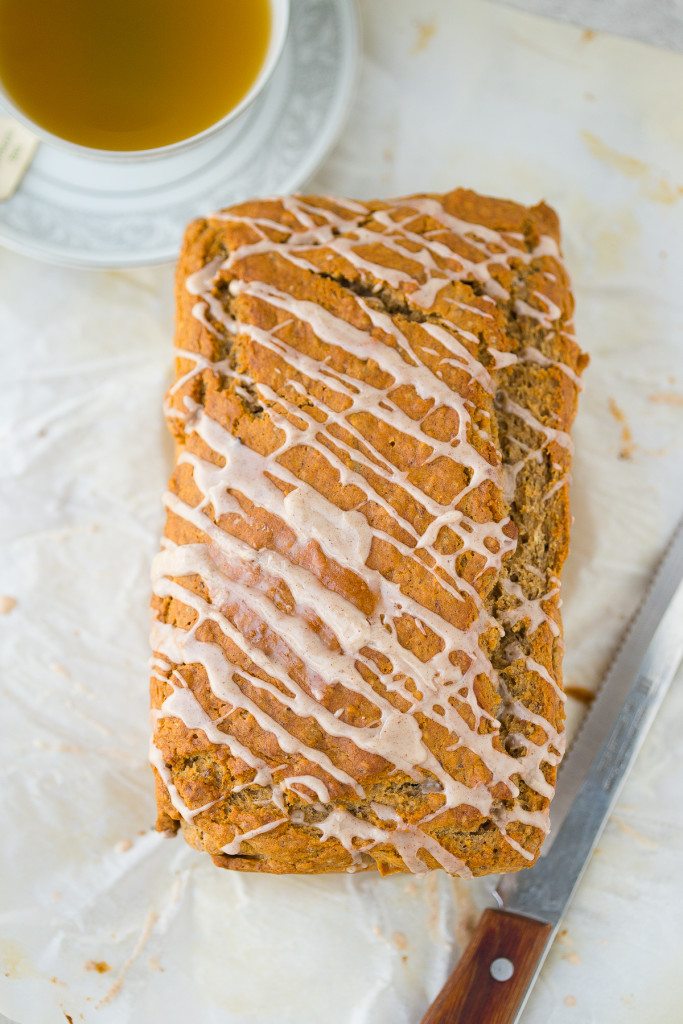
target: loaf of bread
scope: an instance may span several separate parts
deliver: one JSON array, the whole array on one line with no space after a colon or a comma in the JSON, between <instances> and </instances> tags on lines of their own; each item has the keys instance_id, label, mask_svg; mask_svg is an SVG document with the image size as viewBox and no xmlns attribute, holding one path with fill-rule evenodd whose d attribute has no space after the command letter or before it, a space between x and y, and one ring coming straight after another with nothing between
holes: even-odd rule
<instances>
[{"instance_id":1,"label":"loaf of bread","mask_svg":"<svg viewBox=\"0 0 683 1024\"><path fill-rule=\"evenodd\" d=\"M178 449L166 499L166 526L153 573L152 748L160 830L177 831L224 868L264 872L421 871L437 868L463 875L516 870L534 863L546 832L564 728L559 578L568 547L571 428L585 357L573 339L573 297L560 255L557 217L544 203L531 208L460 190L368 203L311 196L247 202L191 224L178 265L175 380L165 410Z\"/></svg>"}]
</instances>

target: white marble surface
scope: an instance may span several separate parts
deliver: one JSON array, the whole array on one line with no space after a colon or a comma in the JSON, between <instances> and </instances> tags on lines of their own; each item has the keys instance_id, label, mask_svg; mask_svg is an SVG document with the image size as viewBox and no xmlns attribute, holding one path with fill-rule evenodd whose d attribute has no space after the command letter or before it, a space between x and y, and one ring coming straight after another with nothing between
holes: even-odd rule
<instances>
[{"instance_id":1,"label":"white marble surface","mask_svg":"<svg viewBox=\"0 0 683 1024\"><path fill-rule=\"evenodd\" d=\"M182 844L149 834L153 811L146 761L146 577L161 517L159 498L171 456L159 412L170 369L171 269L99 275L44 267L2 251L0 258L0 527L0 594L17 600L0 618L2 769L0 871L0 1011L22 1024L60 1024L66 1015L89 1024L320 1024L414 1024L435 994L490 892L490 882L465 883L444 878L253 878L224 874ZM478 0L368 0L362 5L365 53L359 91L343 138L314 181L316 187L364 196L462 184L532 202L544 196L559 209L577 294L579 334L592 359L576 431L575 534L565 593L569 684L594 686L683 505L683 110L683 57L545 22ZM681 1019L683 922L678 869L683 856L682 772L678 738L683 732L683 677L679 674L611 821L525 1014L525 1024L671 1024ZM624 439L610 400L622 410L633 440ZM110 966L104 974L88 968L95 960Z\"/></svg>"},{"instance_id":2,"label":"white marble surface","mask_svg":"<svg viewBox=\"0 0 683 1024\"><path fill-rule=\"evenodd\" d=\"M683 0L605 0L597 3L593 0L500 0L519 9L565 21L594 30L611 32L663 47L683 51Z\"/></svg>"}]
</instances>

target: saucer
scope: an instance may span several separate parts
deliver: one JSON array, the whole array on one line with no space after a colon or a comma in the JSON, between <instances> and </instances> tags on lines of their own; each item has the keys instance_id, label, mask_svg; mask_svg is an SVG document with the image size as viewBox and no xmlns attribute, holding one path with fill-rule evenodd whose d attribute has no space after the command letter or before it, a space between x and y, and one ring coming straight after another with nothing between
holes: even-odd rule
<instances>
[{"instance_id":1,"label":"saucer","mask_svg":"<svg viewBox=\"0 0 683 1024\"><path fill-rule=\"evenodd\" d=\"M105 268L132 267L167 262L176 258L184 226L193 218L253 196L291 193L309 178L334 141L348 108L355 75L359 43L354 0L292 0L288 38L278 65L268 85L240 121L186 151L166 157L127 162L100 160L42 143L15 196L0 205L0 244L45 261L80 267Z\"/></svg>"}]
</instances>

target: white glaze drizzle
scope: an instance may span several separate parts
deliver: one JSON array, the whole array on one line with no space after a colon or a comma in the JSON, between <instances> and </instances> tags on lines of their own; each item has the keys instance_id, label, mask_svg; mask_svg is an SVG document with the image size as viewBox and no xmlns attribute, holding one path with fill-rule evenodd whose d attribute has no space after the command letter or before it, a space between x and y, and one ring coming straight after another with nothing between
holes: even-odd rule
<instances>
[{"instance_id":1,"label":"white glaze drizzle","mask_svg":"<svg viewBox=\"0 0 683 1024\"><path fill-rule=\"evenodd\" d=\"M520 361L534 363L544 368L551 367L556 367L569 378L572 383L576 386L578 390L583 390L583 385L581 379L577 373L566 364L560 361L553 360L546 356L538 349L531 347L526 347L520 355Z\"/></svg>"},{"instance_id":2,"label":"white glaze drizzle","mask_svg":"<svg viewBox=\"0 0 683 1024\"><path fill-rule=\"evenodd\" d=\"M242 444L185 394L189 381L206 371L236 378L227 359L214 364L196 352L177 350L191 365L170 390L166 411L225 461L222 467L185 451L177 461L188 464L203 499L195 508L168 493L167 508L205 534L206 542L177 546L167 540L155 564L154 592L194 610L196 617L189 631L155 622L152 642L158 656L152 671L172 689L155 718L179 718L188 729L199 729L254 771L249 785L261 786L277 809L286 812L285 789L309 803L311 791L321 806L330 804L329 784L316 774L281 776L209 717L178 669L168 674L164 666L201 664L214 695L230 707L248 711L286 754L299 754L328 778L362 796L362 786L327 755L303 743L241 690L240 679L277 701L285 712L314 721L329 735L376 756L443 796L443 802L422 824L465 802L495 822L510 846L527 859L532 856L506 831L513 821L547 831L547 813L502 805L489 791L500 782L516 798L515 774L544 798L553 795L540 764L556 765L563 749L563 733L513 699L498 679L504 711L540 728L547 739L541 744L513 735L526 752L515 758L494 747L501 724L479 706L473 689L477 673L496 676L478 641L483 630L495 626L475 587L456 573L453 559L434 546L444 525L457 535L463 551L474 552L496 571L516 545L503 530L509 521L477 523L450 502L443 507L380 454L348 417L355 412L370 412L374 420L427 446L426 461L445 457L467 467L470 477L457 502L488 480L503 489L529 458L540 458L540 451L529 451L515 467L492 464L475 447L468 405L442 378L444 366L459 368L491 395L494 387L490 374L466 346L479 344L477 336L451 322L448 329L427 320L418 326L440 346L421 349L440 360L436 369L423 362L395 318L358 294L352 297L375 331L392 338L397 347L383 344L316 303L299 299L259 280L231 279L232 299L245 295L309 326L320 342L375 362L394 384L382 390L307 357L277 334L284 322L269 332L233 319L213 292L214 281L252 255L274 253L303 271L318 271L305 252L322 245L364 274L405 292L411 303L429 310L446 284L475 279L485 288L480 302L508 299L490 268L558 254L555 240L545 237L528 253L519 234L505 234L452 217L435 198L410 198L372 213L383 234L366 227L370 211L359 203L334 201L350 215L346 218L308 200L292 197L279 201L302 228L296 231L274 220L223 213L218 217L246 224L260 237L200 269L187 280L188 292L199 297L193 315L213 334L247 334L253 343L271 350L299 373L345 397L340 414L326 403L314 402L322 421L262 383L256 389L270 419L284 436L283 446L265 459ZM448 871L466 873L465 865L418 825L408 825L389 807L373 803L379 827L335 805L315 827L322 843L334 837L350 854L353 866L364 866L369 848L392 845L411 871L424 871L423 849ZM465 630L407 597L398 586L366 566L374 536L389 542L407 559L418 557L450 597L468 601L474 615ZM313 449L336 470L342 483L355 484L412 538L410 546L370 525L361 511L344 512L281 465L283 452L301 446ZM369 617L296 563L296 554L315 541L328 558L354 571L378 597L377 609ZM471 788L455 781L426 745L416 714L448 727L458 745L472 751L487 767L491 781ZM287 556L272 549L253 549L207 515L249 517L239 496L282 520L297 538ZM457 409L458 429L450 442L433 439L392 400L392 387L409 384L432 411L440 406ZM421 534L381 495L366 474L349 467L342 455L398 486L433 518ZM352 726L324 706L324 692L334 682L372 703L378 715L373 726ZM438 636L443 648L425 665L399 642L394 621L406 613ZM528 619L530 633L546 622L555 638L560 628L542 606L557 589L532 602L508 580L504 586L519 602L504 618L511 626ZM517 300L517 311L551 330L562 312L546 295L533 292L534 305ZM366 682L358 667L377 672L367 647L389 658L392 671L381 676L388 693L409 705L403 712ZM568 434L545 425L505 395L504 408L550 441L570 449ZM213 623L257 672L229 663L219 646L196 638L204 623ZM207 808L187 809L157 748L150 755L176 809L187 822ZM421 269L422 283L406 271L371 261L366 249L373 243ZM280 825L302 823L299 811L238 835L223 849L238 855L242 843ZM277 651L267 655L246 637L247 624L256 620L279 636ZM293 613L279 611L267 592L268 579L285 582L296 604ZM405 225L422 214L440 223L441 229L417 235ZM335 651L309 626L310 613L317 615L338 642ZM467 259L437 236L465 238L479 258ZM528 657L525 663L559 696L562 691L546 668ZM490 349L496 371L518 360L514 354ZM184 585L183 577L199 576L208 592L208 601ZM448 659L453 649L465 652L471 664L463 673ZM449 304L483 318L494 315L474 305L448 299ZM521 356L544 367L552 363L532 348ZM472 726L449 699L455 694L473 716ZM296 682L290 668L304 666L306 686ZM311 397L300 383L288 378L287 386ZM553 362L575 382L576 374L564 364ZM405 686L406 677L414 680L418 692Z\"/></svg>"}]
</instances>

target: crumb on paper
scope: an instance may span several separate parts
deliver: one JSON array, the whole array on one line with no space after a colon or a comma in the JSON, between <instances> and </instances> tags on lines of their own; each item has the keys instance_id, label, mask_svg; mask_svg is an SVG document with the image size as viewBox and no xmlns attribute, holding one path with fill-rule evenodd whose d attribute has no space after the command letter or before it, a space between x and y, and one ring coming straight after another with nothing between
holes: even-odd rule
<instances>
[{"instance_id":1,"label":"crumb on paper","mask_svg":"<svg viewBox=\"0 0 683 1024\"><path fill-rule=\"evenodd\" d=\"M683 407L683 394L675 391L664 391L651 394L648 396L648 400L656 404L668 405L676 407Z\"/></svg>"},{"instance_id":2,"label":"crumb on paper","mask_svg":"<svg viewBox=\"0 0 683 1024\"><path fill-rule=\"evenodd\" d=\"M115 844L114 848L116 852L121 853L125 852L131 849L133 844L131 840L126 838L120 840Z\"/></svg>"},{"instance_id":3,"label":"crumb on paper","mask_svg":"<svg viewBox=\"0 0 683 1024\"><path fill-rule=\"evenodd\" d=\"M407 937L404 933L400 931L395 931L392 936L392 940L397 949L403 951L407 949L408 945L408 941Z\"/></svg>"},{"instance_id":4,"label":"crumb on paper","mask_svg":"<svg viewBox=\"0 0 683 1024\"><path fill-rule=\"evenodd\" d=\"M7 595L0 595L0 615L7 615L17 606L17 598Z\"/></svg>"},{"instance_id":5,"label":"crumb on paper","mask_svg":"<svg viewBox=\"0 0 683 1024\"><path fill-rule=\"evenodd\" d=\"M381 939L384 937L381 928L377 925L373 925L372 930L373 934L378 938Z\"/></svg>"},{"instance_id":6,"label":"crumb on paper","mask_svg":"<svg viewBox=\"0 0 683 1024\"><path fill-rule=\"evenodd\" d=\"M64 1016L68 1024L74 1024L73 1019L71 1015L64 1012Z\"/></svg>"},{"instance_id":7,"label":"crumb on paper","mask_svg":"<svg viewBox=\"0 0 683 1024\"><path fill-rule=\"evenodd\" d=\"M561 955L562 959L568 963L573 965L577 965L581 964L581 957L575 949L574 939L566 927L558 934L558 943L562 950Z\"/></svg>"},{"instance_id":8,"label":"crumb on paper","mask_svg":"<svg viewBox=\"0 0 683 1024\"><path fill-rule=\"evenodd\" d=\"M160 962L158 958L153 956L148 959L148 965L151 970L164 973L165 969Z\"/></svg>"},{"instance_id":9,"label":"crumb on paper","mask_svg":"<svg viewBox=\"0 0 683 1024\"><path fill-rule=\"evenodd\" d=\"M567 685L565 688L566 695L580 702L585 705L590 705L596 696L595 692L585 687L576 685Z\"/></svg>"},{"instance_id":10,"label":"crumb on paper","mask_svg":"<svg viewBox=\"0 0 683 1024\"><path fill-rule=\"evenodd\" d=\"M581 32L581 41L584 43L590 43L595 39L597 35L596 31L590 29L586 29Z\"/></svg>"},{"instance_id":11,"label":"crumb on paper","mask_svg":"<svg viewBox=\"0 0 683 1024\"><path fill-rule=\"evenodd\" d=\"M557 942L562 951L561 955L563 959L569 962L574 962L573 958L577 955L574 951L574 941L573 936L569 933L568 929L564 928L559 933L557 937Z\"/></svg>"},{"instance_id":12,"label":"crumb on paper","mask_svg":"<svg viewBox=\"0 0 683 1024\"><path fill-rule=\"evenodd\" d=\"M577 998L573 995L569 994L565 996L564 1001L565 1006L570 1007L574 1007L577 1003Z\"/></svg>"},{"instance_id":13,"label":"crumb on paper","mask_svg":"<svg viewBox=\"0 0 683 1024\"><path fill-rule=\"evenodd\" d=\"M625 414L613 398L610 398L608 403L610 412L613 417L621 427L619 459L629 460L633 458L635 451L635 445L632 432L626 418Z\"/></svg>"},{"instance_id":14,"label":"crumb on paper","mask_svg":"<svg viewBox=\"0 0 683 1024\"><path fill-rule=\"evenodd\" d=\"M88 960L85 965L85 970L95 972L101 974L109 972L111 970L111 966L105 961Z\"/></svg>"},{"instance_id":15,"label":"crumb on paper","mask_svg":"<svg viewBox=\"0 0 683 1024\"><path fill-rule=\"evenodd\" d=\"M431 20L426 22L416 22L416 36L412 51L414 55L425 50L429 43L435 35L437 30L436 24Z\"/></svg>"}]
</instances>

